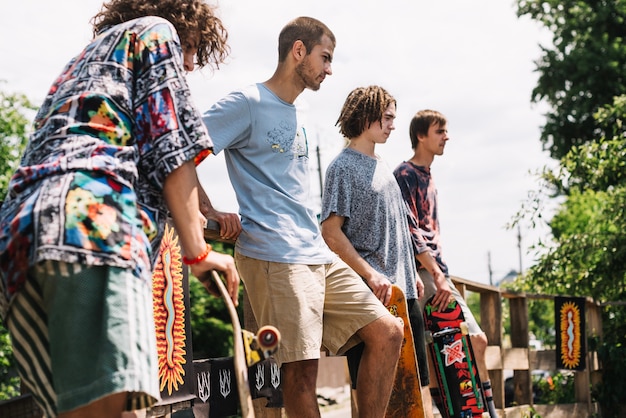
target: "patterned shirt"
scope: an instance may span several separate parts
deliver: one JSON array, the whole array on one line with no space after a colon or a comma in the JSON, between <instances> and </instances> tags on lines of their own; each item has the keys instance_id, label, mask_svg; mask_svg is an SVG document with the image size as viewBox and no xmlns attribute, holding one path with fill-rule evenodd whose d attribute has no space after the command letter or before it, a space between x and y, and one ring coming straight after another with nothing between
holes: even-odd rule
<instances>
[{"instance_id":1,"label":"patterned shirt","mask_svg":"<svg viewBox=\"0 0 626 418\"><path fill-rule=\"evenodd\" d=\"M410 162L403 162L394 170L394 174L400 187L404 199L417 219L418 225L411 226L411 233L414 250L417 255L429 250L444 274L448 276L448 268L442 257L442 250L440 242L440 229L437 208L437 190L429 167L418 166Z\"/></svg>"},{"instance_id":2,"label":"patterned shirt","mask_svg":"<svg viewBox=\"0 0 626 418\"><path fill-rule=\"evenodd\" d=\"M190 100L190 92L185 79L180 42L173 26L159 17L143 17L112 27L103 32L69 63L53 84L34 121L34 130L19 168L11 180L7 197L0 211L0 314L5 315L9 302L24 282L27 269L42 260L57 260L88 265L106 265L135 269L144 280L150 280L151 265L156 257L168 212L162 194L165 178L185 162L194 159L197 164L210 153L212 145L198 111Z\"/></svg>"},{"instance_id":3,"label":"patterned shirt","mask_svg":"<svg viewBox=\"0 0 626 418\"><path fill-rule=\"evenodd\" d=\"M321 220L326 220L332 213L345 218L342 230L360 256L375 270L403 289L407 299L417 299L416 282L417 272L407 220L410 215L391 170L388 165L378 158L373 158L350 148L344 148L328 167L323 197Z\"/></svg>"}]
</instances>

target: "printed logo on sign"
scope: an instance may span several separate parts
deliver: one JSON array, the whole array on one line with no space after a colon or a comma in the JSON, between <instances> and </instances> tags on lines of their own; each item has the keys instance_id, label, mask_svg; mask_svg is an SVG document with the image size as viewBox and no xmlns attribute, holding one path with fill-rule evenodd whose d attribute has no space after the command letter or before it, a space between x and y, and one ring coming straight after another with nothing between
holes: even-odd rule
<instances>
[{"instance_id":1,"label":"printed logo on sign","mask_svg":"<svg viewBox=\"0 0 626 418\"><path fill-rule=\"evenodd\" d=\"M257 391L261 390L265 384L265 367L260 362L257 366L256 370L255 377L256 384L255 384Z\"/></svg>"},{"instance_id":2,"label":"printed logo on sign","mask_svg":"<svg viewBox=\"0 0 626 418\"><path fill-rule=\"evenodd\" d=\"M198 392L198 396L204 403L208 400L210 396L210 373L206 372L202 372L197 375Z\"/></svg>"},{"instance_id":3,"label":"printed logo on sign","mask_svg":"<svg viewBox=\"0 0 626 418\"><path fill-rule=\"evenodd\" d=\"M221 395L225 398L231 393L231 375L230 370L226 369L222 369L219 371L220 381L220 391Z\"/></svg>"},{"instance_id":4,"label":"printed logo on sign","mask_svg":"<svg viewBox=\"0 0 626 418\"><path fill-rule=\"evenodd\" d=\"M271 381L272 385L276 390L280 385L280 370L277 364L273 363L271 366Z\"/></svg>"}]
</instances>

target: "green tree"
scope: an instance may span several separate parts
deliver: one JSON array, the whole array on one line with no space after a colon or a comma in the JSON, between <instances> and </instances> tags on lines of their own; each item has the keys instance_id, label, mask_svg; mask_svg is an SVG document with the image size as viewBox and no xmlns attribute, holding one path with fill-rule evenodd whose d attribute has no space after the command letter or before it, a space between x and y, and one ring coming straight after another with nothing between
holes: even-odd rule
<instances>
[{"instance_id":1,"label":"green tree","mask_svg":"<svg viewBox=\"0 0 626 418\"><path fill-rule=\"evenodd\" d=\"M553 33L552 46L542 46L542 56L536 63L539 76L538 83L532 93L532 100L536 102L545 101L549 106L541 137L545 149L549 150L552 157L558 159L566 155L571 147L602 137L602 128L592 116L599 108L612 102L614 96L626 93L626 23L626 0L517 0L517 16L527 16L541 23Z\"/></svg>"},{"instance_id":2,"label":"green tree","mask_svg":"<svg viewBox=\"0 0 626 418\"><path fill-rule=\"evenodd\" d=\"M209 294L201 283L193 277L190 281L190 309L192 328L192 343L194 359L225 357L233 355L233 328L228 311L223 300ZM218 242L210 242L214 250L232 255L234 249L232 245ZM240 298L238 312L239 318L243 318L243 284L239 293Z\"/></svg>"},{"instance_id":3,"label":"green tree","mask_svg":"<svg viewBox=\"0 0 626 418\"><path fill-rule=\"evenodd\" d=\"M0 203L6 195L9 181L18 164L20 157L27 142L30 125L29 115L35 109L25 95L10 93L0 90ZM0 323L0 400L8 399L19 394L19 380L16 369L8 332L4 326Z\"/></svg>"},{"instance_id":4,"label":"green tree","mask_svg":"<svg viewBox=\"0 0 626 418\"><path fill-rule=\"evenodd\" d=\"M19 162L19 159L27 143L30 126L29 114L34 110L33 106L25 96L21 94L9 93L0 90L0 203L6 195L9 181Z\"/></svg>"},{"instance_id":5,"label":"green tree","mask_svg":"<svg viewBox=\"0 0 626 418\"><path fill-rule=\"evenodd\" d=\"M610 132L612 137L601 137L596 141L573 147L561 160L558 169L544 171L541 178L543 190L534 196L562 196L563 200L557 212L549 223L552 234L552 240L536 244L541 254L536 264L530 268L523 279L525 288L531 287L534 292L558 295L589 296L604 304L603 317L603 340L593 338L588 345L596 348L602 361L603 373L602 383L594 389L594 396L600 401L604 417L616 417L622 406L621 401L626 385L620 373L626 366L624 351L626 344L626 307L622 304L626 299L626 195L626 177L624 170L626 151L626 131L623 122L626 118L626 95L615 98L612 105L601 108L595 115L598 126L603 126L605 132ZM529 212L522 211L524 217L540 218L542 205L532 201Z\"/></svg>"}]
</instances>

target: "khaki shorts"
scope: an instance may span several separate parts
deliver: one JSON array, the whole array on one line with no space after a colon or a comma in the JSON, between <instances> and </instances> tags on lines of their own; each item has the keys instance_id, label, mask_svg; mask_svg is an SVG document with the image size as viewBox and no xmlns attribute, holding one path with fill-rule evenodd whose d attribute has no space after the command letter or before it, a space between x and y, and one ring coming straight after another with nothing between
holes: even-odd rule
<instances>
[{"instance_id":1,"label":"khaki shorts","mask_svg":"<svg viewBox=\"0 0 626 418\"><path fill-rule=\"evenodd\" d=\"M385 315L391 315L387 309L373 294L360 277L341 260L325 265L306 265L279 263L259 260L236 253L235 259L238 270L245 285L252 309L259 326L272 325L278 328L281 333L281 343L275 358L279 365L283 363L319 358L322 345L333 354L342 354L362 341L355 333L368 324Z\"/></svg>"},{"instance_id":2,"label":"khaki shorts","mask_svg":"<svg viewBox=\"0 0 626 418\"><path fill-rule=\"evenodd\" d=\"M457 289L449 276L445 276L448 282L452 292L452 296L454 297L461 308L468 326L468 331L469 335L479 335L484 333L477 322L473 314L469 308L466 302ZM422 310L427 300L436 293L436 288L433 277L426 269L419 269L418 273L424 284L424 296L419 299L420 306Z\"/></svg>"}]
</instances>

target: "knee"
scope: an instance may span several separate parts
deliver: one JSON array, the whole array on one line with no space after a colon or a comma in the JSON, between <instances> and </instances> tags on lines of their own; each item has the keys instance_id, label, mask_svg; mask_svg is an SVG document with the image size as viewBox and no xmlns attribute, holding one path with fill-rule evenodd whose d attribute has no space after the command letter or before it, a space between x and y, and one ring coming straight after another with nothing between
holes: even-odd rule
<instances>
[{"instance_id":1,"label":"knee","mask_svg":"<svg viewBox=\"0 0 626 418\"><path fill-rule=\"evenodd\" d=\"M367 346L371 347L378 346L385 348L399 349L402 343L404 336L404 330L402 322L393 316L389 315L381 318L371 323L358 333Z\"/></svg>"},{"instance_id":2,"label":"knee","mask_svg":"<svg viewBox=\"0 0 626 418\"><path fill-rule=\"evenodd\" d=\"M387 317L386 322L387 331L385 337L380 339L384 342L398 347L398 350L401 345L404 338L404 326L402 322L399 318L391 317Z\"/></svg>"}]
</instances>

